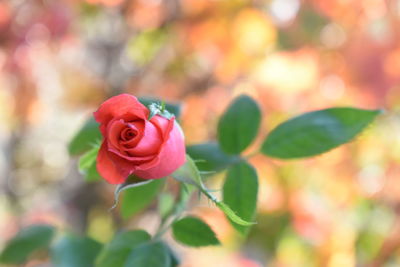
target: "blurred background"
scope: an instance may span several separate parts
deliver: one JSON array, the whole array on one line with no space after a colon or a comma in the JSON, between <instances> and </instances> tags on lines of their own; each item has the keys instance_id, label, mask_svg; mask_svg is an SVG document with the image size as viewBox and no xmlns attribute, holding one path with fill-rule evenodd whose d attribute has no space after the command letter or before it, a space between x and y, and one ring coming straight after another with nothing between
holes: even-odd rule
<instances>
[{"instance_id":1,"label":"blurred background","mask_svg":"<svg viewBox=\"0 0 400 267\"><path fill-rule=\"evenodd\" d=\"M259 140L246 152L254 151L269 131L280 122L306 111L335 106L352 106L362 108L384 108L387 112L360 137L352 143L312 159L283 162L260 156L252 158L260 179L260 186L257 223L246 241L240 240L221 212L202 200L194 203L190 213L199 215L209 222L225 245L217 248L190 249L175 245L184 267L331 266L400 266L400 116L400 0L144 0L3 0L0 4L0 247L23 226L39 222L46 222L77 233L85 233L101 242L108 242L117 228L145 228L152 232L158 225L157 208L151 207L128 221L122 221L117 213L109 213L108 208L112 205L114 187L103 182L86 183L77 169L77 159L69 157L67 145L76 132L102 101L113 95L126 92L139 96L150 96L183 104L181 123L189 145L215 139L218 118L233 98L243 92L258 100L264 114ZM34 260L27 266L41 266L42 260ZM212 187L218 188L221 179L215 178Z\"/></svg>"}]
</instances>

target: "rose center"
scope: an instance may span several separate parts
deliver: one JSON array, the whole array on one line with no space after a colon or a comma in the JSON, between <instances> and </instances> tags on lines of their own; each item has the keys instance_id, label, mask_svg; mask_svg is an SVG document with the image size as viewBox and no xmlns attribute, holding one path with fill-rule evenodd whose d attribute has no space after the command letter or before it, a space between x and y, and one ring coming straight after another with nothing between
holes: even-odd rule
<instances>
[{"instance_id":1,"label":"rose center","mask_svg":"<svg viewBox=\"0 0 400 267\"><path fill-rule=\"evenodd\" d=\"M121 133L121 139L124 141L128 141L136 137L138 133L136 129L129 128L125 128Z\"/></svg>"}]
</instances>

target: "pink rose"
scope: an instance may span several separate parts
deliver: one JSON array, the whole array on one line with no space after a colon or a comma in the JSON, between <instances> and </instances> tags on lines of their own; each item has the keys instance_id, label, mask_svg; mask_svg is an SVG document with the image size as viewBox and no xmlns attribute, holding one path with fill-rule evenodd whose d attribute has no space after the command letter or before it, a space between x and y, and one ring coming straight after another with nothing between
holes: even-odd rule
<instances>
[{"instance_id":1,"label":"pink rose","mask_svg":"<svg viewBox=\"0 0 400 267\"><path fill-rule=\"evenodd\" d=\"M184 137L179 125L175 122L175 118L168 119L157 114L148 121L150 111L142 104L138 101L136 97L128 94L123 94L113 97L104 102L94 114L96 121L100 123L100 130L103 136L103 141L97 157L97 169L101 176L111 184L120 184L124 182L128 176L132 174L144 179L156 179L165 177L171 174L177 169L185 163L185 152Z\"/></svg>"}]
</instances>

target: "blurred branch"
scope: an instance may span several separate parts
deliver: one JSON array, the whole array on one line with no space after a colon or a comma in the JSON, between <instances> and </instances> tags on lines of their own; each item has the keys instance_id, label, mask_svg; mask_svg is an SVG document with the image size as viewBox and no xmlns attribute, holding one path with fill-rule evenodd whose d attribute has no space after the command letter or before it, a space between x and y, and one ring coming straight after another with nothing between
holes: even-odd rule
<instances>
[{"instance_id":1,"label":"blurred branch","mask_svg":"<svg viewBox=\"0 0 400 267\"><path fill-rule=\"evenodd\" d=\"M21 206L19 202L19 198L13 186L14 181L13 177L13 173L16 168L15 155L14 157L16 148L22 137L21 135L21 131L14 131L11 135L8 144L5 149L5 155L8 155L5 158L6 162L5 164L4 179L3 177L1 188L4 192L9 204L14 212L19 213L21 210Z\"/></svg>"},{"instance_id":2,"label":"blurred branch","mask_svg":"<svg viewBox=\"0 0 400 267\"><path fill-rule=\"evenodd\" d=\"M366 265L366 267L378 267L382 266L389 260L391 256L395 254L396 250L400 249L400 206L397 206L393 209L395 209L396 218L391 231L389 233L383 242L383 243L376 257L372 261L371 263Z\"/></svg>"}]
</instances>

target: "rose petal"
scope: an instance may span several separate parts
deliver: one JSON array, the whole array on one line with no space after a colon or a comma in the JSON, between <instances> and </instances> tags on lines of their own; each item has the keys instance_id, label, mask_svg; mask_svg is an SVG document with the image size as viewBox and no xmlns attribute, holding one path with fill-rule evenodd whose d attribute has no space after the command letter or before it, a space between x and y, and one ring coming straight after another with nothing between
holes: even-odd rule
<instances>
[{"instance_id":1,"label":"rose petal","mask_svg":"<svg viewBox=\"0 0 400 267\"><path fill-rule=\"evenodd\" d=\"M163 138L165 141L167 137L168 139L168 136L173 127L174 123L172 122L176 119L173 117L169 120L164 117L157 115L150 120L150 121L153 125L157 127L163 134Z\"/></svg>"},{"instance_id":2,"label":"rose petal","mask_svg":"<svg viewBox=\"0 0 400 267\"><path fill-rule=\"evenodd\" d=\"M144 133L143 131L143 136L138 144L133 148L128 149L126 148L121 150L128 152L131 156L144 156L153 155L157 153L160 149L160 147L163 141L163 138L160 131L151 122L147 121L145 123Z\"/></svg>"},{"instance_id":3,"label":"rose petal","mask_svg":"<svg viewBox=\"0 0 400 267\"><path fill-rule=\"evenodd\" d=\"M123 183L130 173L129 170L125 169L126 168L121 168L113 161L111 159L108 154L108 151L106 142L103 142L100 148L97 158L97 164L96 162L97 169L100 175L111 184L119 184Z\"/></svg>"},{"instance_id":4,"label":"rose petal","mask_svg":"<svg viewBox=\"0 0 400 267\"><path fill-rule=\"evenodd\" d=\"M158 165L160 160L159 156L161 149L167 141L169 137L169 135L173 128L175 119L174 117L169 120L164 117L157 115L150 120L163 134L163 138L162 136L163 143L161 144L159 153L151 160L143 163L138 166L137 165L137 169L142 170L146 170L154 167ZM183 137L183 132L182 135Z\"/></svg>"},{"instance_id":5,"label":"rose petal","mask_svg":"<svg viewBox=\"0 0 400 267\"><path fill-rule=\"evenodd\" d=\"M129 140L125 141L123 140L119 141L120 147L122 149L127 148L131 148L136 146L140 141L143 138L145 125L145 121L143 120L139 120L135 121L127 123L127 127L129 127L137 131L137 135L133 138Z\"/></svg>"},{"instance_id":6,"label":"rose petal","mask_svg":"<svg viewBox=\"0 0 400 267\"><path fill-rule=\"evenodd\" d=\"M128 142L132 140L133 139L138 136L139 132L137 128L131 124L127 124L128 127L123 129L120 133L120 142Z\"/></svg>"},{"instance_id":7,"label":"rose petal","mask_svg":"<svg viewBox=\"0 0 400 267\"><path fill-rule=\"evenodd\" d=\"M108 147L110 148L112 147L118 150L123 150L127 146L135 146L141 139L143 135L144 121L138 121L127 123L124 120L120 119L118 120L111 120L107 128L107 133ZM121 135L123 131L129 127L138 133L136 136L129 140L125 141L121 140Z\"/></svg>"},{"instance_id":8,"label":"rose petal","mask_svg":"<svg viewBox=\"0 0 400 267\"><path fill-rule=\"evenodd\" d=\"M136 164L141 162L150 161L154 159L155 155L141 156L131 156L126 153L127 152L116 150L118 149L112 148L108 148L108 151L112 153L109 154L110 157L114 159L114 156L116 157L120 157L128 161L127 164ZM113 155L114 153L115 155Z\"/></svg>"},{"instance_id":9,"label":"rose petal","mask_svg":"<svg viewBox=\"0 0 400 267\"><path fill-rule=\"evenodd\" d=\"M111 147L119 148L119 139L121 131L125 128L126 128L126 126L125 122L121 119L119 120L114 120L109 123L107 129L107 133L108 139L107 137L108 142L108 146Z\"/></svg>"},{"instance_id":10,"label":"rose petal","mask_svg":"<svg viewBox=\"0 0 400 267\"><path fill-rule=\"evenodd\" d=\"M121 94L111 98L104 102L94 114L96 121L100 123L100 129L104 136L106 135L106 125L114 118L118 119L125 114L132 114L139 118L144 120L148 118L149 112L147 108L142 104L138 101L136 97L128 94Z\"/></svg>"},{"instance_id":11,"label":"rose petal","mask_svg":"<svg viewBox=\"0 0 400 267\"><path fill-rule=\"evenodd\" d=\"M168 136L159 153L155 159L150 162L143 164L138 165L133 173L139 177L145 179L153 179L162 178L167 176L171 174L177 169L185 163L185 149L184 140L183 134L178 124L174 122L174 117L169 122L166 132Z\"/></svg>"}]
</instances>

